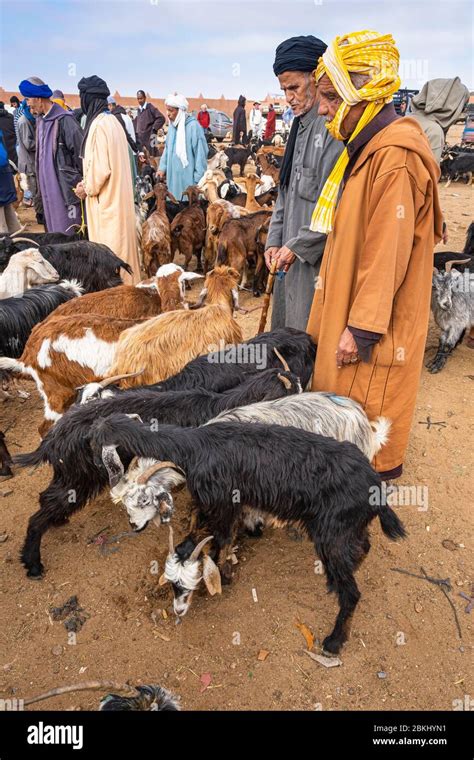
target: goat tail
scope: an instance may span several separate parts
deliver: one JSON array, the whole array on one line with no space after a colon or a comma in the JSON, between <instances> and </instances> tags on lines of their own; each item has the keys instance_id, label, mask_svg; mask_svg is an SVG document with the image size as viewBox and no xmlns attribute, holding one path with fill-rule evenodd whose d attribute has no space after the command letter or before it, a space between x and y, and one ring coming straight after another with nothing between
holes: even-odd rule
<instances>
[{"instance_id":1,"label":"goat tail","mask_svg":"<svg viewBox=\"0 0 474 760\"><path fill-rule=\"evenodd\" d=\"M17 359L13 358L5 357L0 357L0 370L7 371L15 373L23 374L29 377L28 369L25 364Z\"/></svg>"},{"instance_id":2,"label":"goat tail","mask_svg":"<svg viewBox=\"0 0 474 760\"><path fill-rule=\"evenodd\" d=\"M407 534L403 524L392 508L386 505L381 505L378 511L378 515L381 525L383 533L389 538L394 541L400 539L405 538Z\"/></svg>"},{"instance_id":3,"label":"goat tail","mask_svg":"<svg viewBox=\"0 0 474 760\"><path fill-rule=\"evenodd\" d=\"M47 443L46 439L43 439L36 450L14 456L13 460L14 464L20 467L33 467L50 460L47 458Z\"/></svg>"},{"instance_id":4,"label":"goat tail","mask_svg":"<svg viewBox=\"0 0 474 760\"><path fill-rule=\"evenodd\" d=\"M219 242L218 246L217 259L217 264L225 264L227 260L227 248L226 243Z\"/></svg>"},{"instance_id":5,"label":"goat tail","mask_svg":"<svg viewBox=\"0 0 474 760\"><path fill-rule=\"evenodd\" d=\"M391 422L388 418L382 417L378 417L369 423L373 432L373 456L375 456L380 450L387 443L391 426Z\"/></svg>"}]
</instances>

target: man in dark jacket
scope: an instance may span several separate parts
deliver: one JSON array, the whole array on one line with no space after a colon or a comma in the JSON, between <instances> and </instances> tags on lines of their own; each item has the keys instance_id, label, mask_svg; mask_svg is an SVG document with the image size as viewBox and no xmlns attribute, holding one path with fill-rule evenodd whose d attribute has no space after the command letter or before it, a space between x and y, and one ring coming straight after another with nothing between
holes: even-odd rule
<instances>
[{"instance_id":1,"label":"man in dark jacket","mask_svg":"<svg viewBox=\"0 0 474 760\"><path fill-rule=\"evenodd\" d=\"M142 90L137 91L138 111L133 123L135 128L136 140L140 148L146 147L152 155L156 155L156 134L158 130L162 128L165 122L165 116L152 104L147 102L145 92Z\"/></svg>"},{"instance_id":2,"label":"man in dark jacket","mask_svg":"<svg viewBox=\"0 0 474 760\"><path fill-rule=\"evenodd\" d=\"M238 100L238 104L233 113L233 130L232 137L234 144L241 144L246 145L248 141L246 117L245 107L246 103L246 98L241 95Z\"/></svg>"},{"instance_id":3,"label":"man in dark jacket","mask_svg":"<svg viewBox=\"0 0 474 760\"><path fill-rule=\"evenodd\" d=\"M13 115L8 112L5 108L4 103L0 101L0 129L3 133L4 142L8 155L8 159L17 165L16 135Z\"/></svg>"},{"instance_id":4,"label":"man in dark jacket","mask_svg":"<svg viewBox=\"0 0 474 760\"><path fill-rule=\"evenodd\" d=\"M36 116L36 172L38 189L43 205L46 231L51 232L64 232L70 234L75 233L75 224L80 224L81 218L80 201L72 190L82 179L82 162L80 152L83 136L81 129L71 110L66 112L60 105L51 101L52 91L42 80L32 77L21 82L19 86L20 92L27 100L32 114Z\"/></svg>"}]
</instances>

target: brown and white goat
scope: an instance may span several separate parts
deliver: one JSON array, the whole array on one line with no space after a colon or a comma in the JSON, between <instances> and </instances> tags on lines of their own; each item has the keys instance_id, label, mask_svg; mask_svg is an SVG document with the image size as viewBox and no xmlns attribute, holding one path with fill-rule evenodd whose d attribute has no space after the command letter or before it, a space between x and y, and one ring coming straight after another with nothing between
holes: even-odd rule
<instances>
[{"instance_id":1,"label":"brown and white goat","mask_svg":"<svg viewBox=\"0 0 474 760\"><path fill-rule=\"evenodd\" d=\"M269 157L269 151L265 151L262 147L257 154L257 160L263 174L268 175L272 178L275 183L278 184L279 180L280 171L271 161Z\"/></svg>"},{"instance_id":2,"label":"brown and white goat","mask_svg":"<svg viewBox=\"0 0 474 760\"><path fill-rule=\"evenodd\" d=\"M120 383L121 388L129 388L139 385L159 382L177 373L191 360L210 351L212 346L220 345L221 341L227 344L234 344L242 341L242 330L233 317L234 308L239 308L237 288L240 273L229 267L219 267L208 273L198 302L194 311L179 311L163 314L125 331L118 340L113 363L109 374L113 376L131 375ZM204 308L197 308L205 302Z\"/></svg>"},{"instance_id":3,"label":"brown and white goat","mask_svg":"<svg viewBox=\"0 0 474 760\"><path fill-rule=\"evenodd\" d=\"M110 374L120 333L134 325L143 326L148 318L127 318L111 317L108 309L104 308L105 314L92 314L88 308L88 313L76 313L63 316L51 316L34 328L19 359L0 357L0 369L11 371L34 379L38 390L43 399L45 421L39 429L41 435L53 424L74 401L78 387L97 381ZM160 269L162 275L158 279L162 309L172 310L183 307L185 281L200 276L193 273L186 273L174 263ZM97 305L106 303L99 292L90 296L98 296ZM133 290L133 286L121 286L118 290L128 287ZM126 302L121 298L125 310ZM77 298L77 307L81 299Z\"/></svg>"},{"instance_id":4,"label":"brown and white goat","mask_svg":"<svg viewBox=\"0 0 474 760\"><path fill-rule=\"evenodd\" d=\"M143 255L143 265L149 277L155 274L158 268L163 265L172 262L173 258L173 254L171 244L171 233L170 224L166 212L166 206L165 202L167 197L175 203L177 202L173 195L167 190L166 183L160 182L155 185L153 192L156 198L156 209L143 224L142 230L141 247Z\"/></svg>"},{"instance_id":5,"label":"brown and white goat","mask_svg":"<svg viewBox=\"0 0 474 760\"><path fill-rule=\"evenodd\" d=\"M184 268L188 269L193 253L197 258L197 270L202 270L201 257L202 249L205 241L206 227L206 219L204 211L199 201L200 189L196 186L190 186L182 193L188 197L189 205L177 214L171 223L172 247L172 253L173 257L177 249L185 259Z\"/></svg>"}]
</instances>

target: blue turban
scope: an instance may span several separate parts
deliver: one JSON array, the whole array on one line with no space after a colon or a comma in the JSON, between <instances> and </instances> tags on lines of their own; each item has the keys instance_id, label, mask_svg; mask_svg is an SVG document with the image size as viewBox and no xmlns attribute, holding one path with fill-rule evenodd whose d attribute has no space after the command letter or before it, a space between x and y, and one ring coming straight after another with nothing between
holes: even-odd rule
<instances>
[{"instance_id":1,"label":"blue turban","mask_svg":"<svg viewBox=\"0 0 474 760\"><path fill-rule=\"evenodd\" d=\"M316 67L319 59L327 49L327 45L319 39L311 35L306 36L299 36L290 38L281 43L276 49L275 60L273 67L274 73L277 76L286 71L293 71L312 72Z\"/></svg>"},{"instance_id":2,"label":"blue turban","mask_svg":"<svg viewBox=\"0 0 474 760\"><path fill-rule=\"evenodd\" d=\"M37 77L31 77L20 82L19 89L24 98L50 98L53 93L49 86Z\"/></svg>"}]
</instances>

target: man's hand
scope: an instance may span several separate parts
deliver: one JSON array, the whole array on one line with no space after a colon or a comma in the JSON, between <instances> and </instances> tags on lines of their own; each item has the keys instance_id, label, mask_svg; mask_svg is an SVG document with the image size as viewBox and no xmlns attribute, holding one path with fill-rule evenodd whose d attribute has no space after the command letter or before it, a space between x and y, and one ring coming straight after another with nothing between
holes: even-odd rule
<instances>
[{"instance_id":1,"label":"man's hand","mask_svg":"<svg viewBox=\"0 0 474 760\"><path fill-rule=\"evenodd\" d=\"M282 246L274 257L272 258L277 260L277 269L280 270L285 268L288 269L291 264L295 261L296 257L294 253L286 246Z\"/></svg>"},{"instance_id":2,"label":"man's hand","mask_svg":"<svg viewBox=\"0 0 474 760\"><path fill-rule=\"evenodd\" d=\"M264 254L265 262L268 269L271 269L272 262L272 258L277 254L279 250L279 246L274 246L269 248L264 252Z\"/></svg>"},{"instance_id":3,"label":"man's hand","mask_svg":"<svg viewBox=\"0 0 474 760\"><path fill-rule=\"evenodd\" d=\"M74 192L78 198L79 197L82 200L86 199L87 195L86 191L85 190L83 182L82 181L78 183L74 189Z\"/></svg>"},{"instance_id":4,"label":"man's hand","mask_svg":"<svg viewBox=\"0 0 474 760\"><path fill-rule=\"evenodd\" d=\"M156 176L157 180L161 181L165 181L166 176L166 172L162 170L158 170L156 173Z\"/></svg>"},{"instance_id":5,"label":"man's hand","mask_svg":"<svg viewBox=\"0 0 474 760\"><path fill-rule=\"evenodd\" d=\"M356 342L350 330L346 327L340 338L336 354L336 359L337 367L340 368L346 365L355 363L359 361L358 351Z\"/></svg>"}]
</instances>

